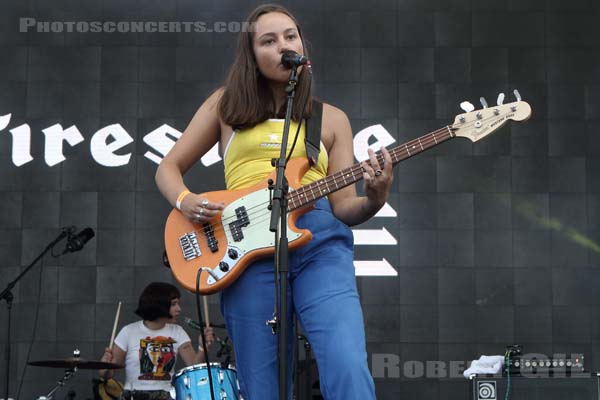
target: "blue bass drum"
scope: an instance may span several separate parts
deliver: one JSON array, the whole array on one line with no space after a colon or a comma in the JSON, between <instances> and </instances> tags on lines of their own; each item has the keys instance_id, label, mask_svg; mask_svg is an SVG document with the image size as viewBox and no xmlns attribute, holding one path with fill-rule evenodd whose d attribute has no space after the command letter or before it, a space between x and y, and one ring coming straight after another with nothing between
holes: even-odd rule
<instances>
[{"instance_id":1,"label":"blue bass drum","mask_svg":"<svg viewBox=\"0 0 600 400\"><path fill-rule=\"evenodd\" d=\"M184 368L177 372L173 381L173 385L176 393L176 400L211 400L208 370L205 362ZM225 369L218 363L211 363L210 366L215 400L242 400L239 391L239 385L237 380L235 368L230 365Z\"/></svg>"}]
</instances>

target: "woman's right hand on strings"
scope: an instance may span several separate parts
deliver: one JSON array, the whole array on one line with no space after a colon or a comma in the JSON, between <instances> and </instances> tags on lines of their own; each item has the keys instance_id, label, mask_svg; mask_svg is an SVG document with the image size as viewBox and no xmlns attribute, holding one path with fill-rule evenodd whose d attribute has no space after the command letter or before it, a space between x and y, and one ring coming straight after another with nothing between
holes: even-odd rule
<instances>
[{"instance_id":1,"label":"woman's right hand on strings","mask_svg":"<svg viewBox=\"0 0 600 400\"><path fill-rule=\"evenodd\" d=\"M209 221L225 208L224 202L212 202L200 195L189 193L181 202L181 211L192 223L204 223Z\"/></svg>"}]
</instances>

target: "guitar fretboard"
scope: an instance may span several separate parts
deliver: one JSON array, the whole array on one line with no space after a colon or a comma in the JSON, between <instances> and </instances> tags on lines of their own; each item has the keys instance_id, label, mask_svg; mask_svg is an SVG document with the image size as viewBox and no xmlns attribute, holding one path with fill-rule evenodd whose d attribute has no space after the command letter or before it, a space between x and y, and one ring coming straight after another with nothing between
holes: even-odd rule
<instances>
[{"instance_id":1,"label":"guitar fretboard","mask_svg":"<svg viewBox=\"0 0 600 400\"><path fill-rule=\"evenodd\" d=\"M360 164L356 164L352 166L319 180L313 182L290 192L289 197L289 210L292 211L311 203L329 194L352 184L363 179L363 171ZM415 139L389 150L390 155L394 166L398 163L437 145L454 137L453 129L449 126L440 129ZM376 157L378 162L381 164L383 160L383 156L380 152Z\"/></svg>"}]
</instances>

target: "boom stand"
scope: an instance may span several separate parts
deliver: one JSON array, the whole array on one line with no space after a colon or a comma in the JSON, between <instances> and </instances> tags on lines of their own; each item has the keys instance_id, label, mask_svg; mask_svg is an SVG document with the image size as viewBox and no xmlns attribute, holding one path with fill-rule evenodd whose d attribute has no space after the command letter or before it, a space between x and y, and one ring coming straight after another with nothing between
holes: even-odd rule
<instances>
[{"instance_id":1,"label":"boom stand","mask_svg":"<svg viewBox=\"0 0 600 400\"><path fill-rule=\"evenodd\" d=\"M6 386L4 400L9 400L10 366L10 353L11 349L10 344L11 336L10 338L11 330L11 313L12 309L13 295L11 291L19 280L49 251L59 242L72 232L68 229L63 229L59 236L51 242L37 258L30 264L11 282L7 286L0 294L0 301L5 300L7 304L7 311L8 309L6 327L7 335L5 361L5 372Z\"/></svg>"},{"instance_id":2,"label":"boom stand","mask_svg":"<svg viewBox=\"0 0 600 400\"><path fill-rule=\"evenodd\" d=\"M287 95L287 106L280 155L279 159L273 159L272 163L276 168L276 181L272 187L270 231L275 233L276 250L275 255L275 266L276 272L279 276L279 305L276 296L275 310L279 310L267 324L271 325L274 334L278 334L279 399L287 400L287 373L288 355L287 348L288 326L287 322L288 308L287 288L288 282L288 249L287 226L288 209L287 196L289 188L285 175L287 146L291 121L295 88L298 81L297 66L292 66L288 85L286 89Z\"/></svg>"}]
</instances>

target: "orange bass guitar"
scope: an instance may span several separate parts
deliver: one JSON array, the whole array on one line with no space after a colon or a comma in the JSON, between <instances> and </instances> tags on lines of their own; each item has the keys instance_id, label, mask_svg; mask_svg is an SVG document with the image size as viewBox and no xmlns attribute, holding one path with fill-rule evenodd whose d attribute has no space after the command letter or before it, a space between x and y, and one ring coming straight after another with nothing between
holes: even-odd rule
<instances>
[{"instance_id":1,"label":"orange bass guitar","mask_svg":"<svg viewBox=\"0 0 600 400\"><path fill-rule=\"evenodd\" d=\"M269 229L270 220L268 179L275 179L275 171L268 178L253 187L241 190L208 192L201 195L212 201L225 203L225 209L208 223L200 224L189 221L178 209L173 209L166 222L165 235L165 245L172 272L177 280L188 290L195 292L197 271L201 268L200 285L200 294L211 294L222 290L234 282L254 260L274 255L274 235ZM457 115L454 123L389 150L394 165L417 154L455 137L466 137L475 142L495 131L509 120L520 121L526 120L531 114L531 108L527 102L522 101L516 92L518 101ZM362 179L363 173L359 163L304 186L299 183L308 168L307 159L293 159L288 163L286 175L290 188L288 199L289 212L288 221L288 238L291 251L311 241L311 232L295 227L298 217L309 210L312 203L327 195ZM382 154L377 154L378 161L382 161Z\"/></svg>"}]
</instances>

